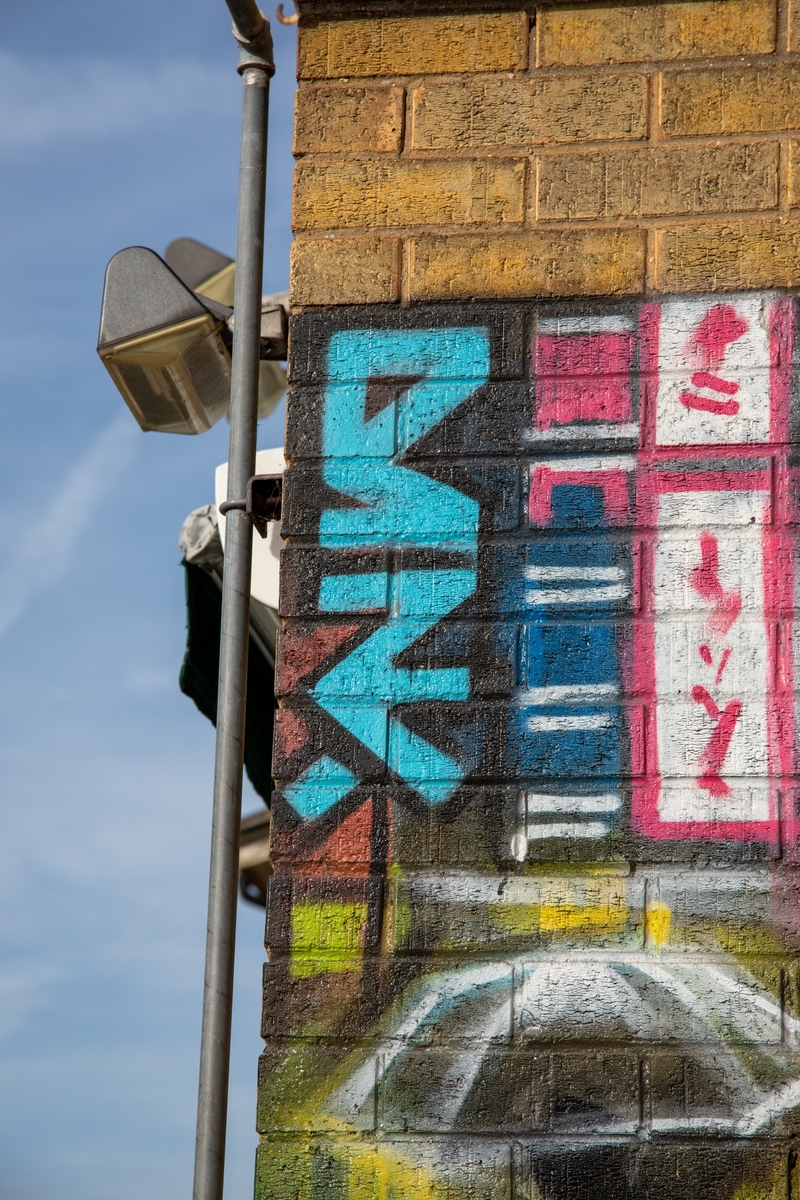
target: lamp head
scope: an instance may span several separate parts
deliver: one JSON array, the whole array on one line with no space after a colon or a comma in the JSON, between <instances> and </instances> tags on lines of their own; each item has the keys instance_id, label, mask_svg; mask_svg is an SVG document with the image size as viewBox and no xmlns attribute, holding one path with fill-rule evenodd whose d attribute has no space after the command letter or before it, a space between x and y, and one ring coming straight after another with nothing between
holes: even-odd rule
<instances>
[{"instance_id":1,"label":"lamp head","mask_svg":"<svg viewBox=\"0 0 800 1200\"><path fill-rule=\"evenodd\" d=\"M129 247L111 258L106 271L97 351L142 430L189 434L203 433L229 412L235 261L192 239L184 238L172 242L165 252L166 261L145 247ZM258 414L261 419L274 410L286 387L285 372L277 360L287 357L287 306L285 294L262 297Z\"/></svg>"},{"instance_id":2,"label":"lamp head","mask_svg":"<svg viewBox=\"0 0 800 1200\"><path fill-rule=\"evenodd\" d=\"M231 367L227 321L231 309L192 292L155 252L143 247L129 247L112 257L106 272L97 351L142 429L189 434L203 433L227 413L229 406Z\"/></svg>"}]
</instances>

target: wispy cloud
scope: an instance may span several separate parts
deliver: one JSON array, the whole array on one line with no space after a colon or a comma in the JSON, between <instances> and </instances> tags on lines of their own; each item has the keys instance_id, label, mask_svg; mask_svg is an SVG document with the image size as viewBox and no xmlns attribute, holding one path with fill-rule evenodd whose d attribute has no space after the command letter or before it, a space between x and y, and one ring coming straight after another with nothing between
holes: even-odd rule
<instances>
[{"instance_id":1,"label":"wispy cloud","mask_svg":"<svg viewBox=\"0 0 800 1200\"><path fill-rule=\"evenodd\" d=\"M30 62L0 50L0 154L18 152L66 139L93 139L139 132L152 127L160 136L165 126L178 124L193 112L206 114L238 103L237 91L217 65L188 60L145 66L130 60L71 56L39 63L33 71ZM40 83L44 76L49 81L45 90Z\"/></svg>"},{"instance_id":2,"label":"wispy cloud","mask_svg":"<svg viewBox=\"0 0 800 1200\"><path fill-rule=\"evenodd\" d=\"M98 436L88 451L67 473L62 485L42 514L27 525L17 517L14 540L7 546L0 574L0 636L16 621L36 594L56 584L67 570L74 550L97 505L119 480L121 473L131 461L136 450L138 430L130 415L124 411Z\"/></svg>"},{"instance_id":3,"label":"wispy cloud","mask_svg":"<svg viewBox=\"0 0 800 1200\"><path fill-rule=\"evenodd\" d=\"M0 1040L14 1034L22 1024L30 1019L34 1012L45 1004L48 991L53 987L61 972L53 963L33 962L14 964L6 960L0 980Z\"/></svg>"}]
</instances>

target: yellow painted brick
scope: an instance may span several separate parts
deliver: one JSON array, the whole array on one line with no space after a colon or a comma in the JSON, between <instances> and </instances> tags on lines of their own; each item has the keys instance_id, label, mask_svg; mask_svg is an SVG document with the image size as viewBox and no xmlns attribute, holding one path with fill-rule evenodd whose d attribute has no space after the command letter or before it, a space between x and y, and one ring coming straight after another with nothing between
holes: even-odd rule
<instances>
[{"instance_id":1,"label":"yellow painted brick","mask_svg":"<svg viewBox=\"0 0 800 1200\"><path fill-rule=\"evenodd\" d=\"M800 222L762 221L742 221L716 225L707 224L660 230L657 234L656 261L656 283L661 291L737 290L744 288L797 287L800 283Z\"/></svg>"},{"instance_id":2,"label":"yellow painted brick","mask_svg":"<svg viewBox=\"0 0 800 1200\"><path fill-rule=\"evenodd\" d=\"M403 159L387 162L378 160L358 161L301 162L295 171L294 229L398 227L402 226L521 222L524 218L524 162L455 160L441 161Z\"/></svg>"},{"instance_id":3,"label":"yellow painted brick","mask_svg":"<svg viewBox=\"0 0 800 1200\"><path fill-rule=\"evenodd\" d=\"M324 305L392 302L399 299L400 261L400 239L389 237L355 238L329 238L304 238L294 242L291 249L290 270L290 301L292 305Z\"/></svg>"},{"instance_id":4,"label":"yellow painted brick","mask_svg":"<svg viewBox=\"0 0 800 1200\"><path fill-rule=\"evenodd\" d=\"M646 81L643 75L630 73L612 75L588 73L580 76L542 77L529 83L520 79L421 84L413 93L411 145L419 149L467 148L524 146L581 141L642 138L646 136Z\"/></svg>"},{"instance_id":5,"label":"yellow painted brick","mask_svg":"<svg viewBox=\"0 0 800 1200\"><path fill-rule=\"evenodd\" d=\"M403 87L384 85L322 85L302 86L296 95L293 152L298 156L312 153L349 152L396 152L401 149L404 111L404 91Z\"/></svg>"},{"instance_id":6,"label":"yellow painted brick","mask_svg":"<svg viewBox=\"0 0 800 1200\"><path fill-rule=\"evenodd\" d=\"M600 230L540 231L501 236L423 235L411 240L409 260L409 300L520 298L542 296L576 296L634 294L643 289L645 256L643 232L635 230Z\"/></svg>"},{"instance_id":7,"label":"yellow painted brick","mask_svg":"<svg viewBox=\"0 0 800 1200\"><path fill-rule=\"evenodd\" d=\"M778 145L759 142L753 144L668 146L654 148L544 156L538 158L536 184L537 205L536 213L538 220L603 219L679 214L722 213L764 210L778 206Z\"/></svg>"},{"instance_id":8,"label":"yellow painted brick","mask_svg":"<svg viewBox=\"0 0 800 1200\"><path fill-rule=\"evenodd\" d=\"M789 148L788 202L793 207L800 205L800 142L791 142Z\"/></svg>"},{"instance_id":9,"label":"yellow painted brick","mask_svg":"<svg viewBox=\"0 0 800 1200\"><path fill-rule=\"evenodd\" d=\"M775 48L775 16L773 0L694 0L694 2L660 3L628 6L621 4L542 8L537 19L537 64L570 66L645 61L661 61L768 53Z\"/></svg>"},{"instance_id":10,"label":"yellow painted brick","mask_svg":"<svg viewBox=\"0 0 800 1200\"><path fill-rule=\"evenodd\" d=\"M661 103L661 120L665 133L678 136L780 131L800 129L800 63L777 63L773 65L666 73L663 80Z\"/></svg>"},{"instance_id":11,"label":"yellow painted brick","mask_svg":"<svg viewBox=\"0 0 800 1200\"><path fill-rule=\"evenodd\" d=\"M517 70L527 66L528 15L520 12L467 15L399 17L301 22L298 49L298 78L309 79Z\"/></svg>"},{"instance_id":12,"label":"yellow painted brick","mask_svg":"<svg viewBox=\"0 0 800 1200\"><path fill-rule=\"evenodd\" d=\"M788 9L788 49L793 52L800 50L800 0L789 0Z\"/></svg>"}]
</instances>

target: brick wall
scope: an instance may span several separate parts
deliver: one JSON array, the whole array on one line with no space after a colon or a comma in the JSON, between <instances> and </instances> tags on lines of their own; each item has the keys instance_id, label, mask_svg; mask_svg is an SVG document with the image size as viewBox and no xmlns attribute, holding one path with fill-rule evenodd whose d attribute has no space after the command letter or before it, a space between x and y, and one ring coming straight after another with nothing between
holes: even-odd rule
<instances>
[{"instance_id":1,"label":"brick wall","mask_svg":"<svg viewBox=\"0 0 800 1200\"><path fill-rule=\"evenodd\" d=\"M290 376L275 739L271 885L267 918L257 1197L263 1200L797 1200L800 1195L800 962L797 647L800 384L800 313L794 251L794 11L750 0L448 12L409 2L400 17L383 1L301 0Z\"/></svg>"},{"instance_id":2,"label":"brick wall","mask_svg":"<svg viewBox=\"0 0 800 1200\"><path fill-rule=\"evenodd\" d=\"M297 304L321 304L591 294L793 285L798 283L797 132L800 127L800 23L793 7L768 0L690 0L686 3L542 8L539 12L314 20L301 26L296 131L295 245L292 284Z\"/></svg>"}]
</instances>

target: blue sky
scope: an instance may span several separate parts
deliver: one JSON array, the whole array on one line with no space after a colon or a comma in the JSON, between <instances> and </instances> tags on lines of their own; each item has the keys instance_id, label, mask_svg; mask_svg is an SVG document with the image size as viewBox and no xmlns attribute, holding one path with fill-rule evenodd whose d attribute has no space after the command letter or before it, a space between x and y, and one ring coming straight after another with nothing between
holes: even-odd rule
<instances>
[{"instance_id":1,"label":"blue sky","mask_svg":"<svg viewBox=\"0 0 800 1200\"><path fill-rule=\"evenodd\" d=\"M191 1189L214 731L177 688L184 638L183 582L176 540L189 510L213 499L213 468L227 457L227 422L197 439L140 433L94 353L105 263L118 248L140 243L161 251L174 236L189 235L234 254L240 86L224 0L42 0L0 7L0 396L3 418L0 459L0 1190L5 1200L173 1200ZM248 906L240 910L227 1198L250 1197L263 915ZM290 237L291 133L295 30L273 21L278 69L272 94L265 291L285 288ZM281 411L260 429L260 447L281 444ZM245 810L261 803L246 784Z\"/></svg>"}]
</instances>

